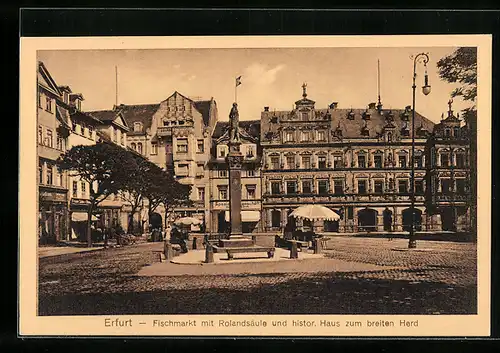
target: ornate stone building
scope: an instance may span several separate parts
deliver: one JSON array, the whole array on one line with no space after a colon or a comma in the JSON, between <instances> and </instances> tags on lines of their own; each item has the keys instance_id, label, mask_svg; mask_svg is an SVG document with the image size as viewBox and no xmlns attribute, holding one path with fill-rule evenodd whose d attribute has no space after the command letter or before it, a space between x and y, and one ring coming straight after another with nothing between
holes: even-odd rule
<instances>
[{"instance_id":1,"label":"ornate stone building","mask_svg":"<svg viewBox=\"0 0 500 353\"><path fill-rule=\"evenodd\" d=\"M463 126L458 116L453 113L450 100L448 113L446 118L442 117L441 122L435 125L433 133L429 139L427 147L428 171L427 179L429 184L427 208L429 212L440 216L442 229L446 231L466 231L470 229L471 221L470 195L474 194L472 189L470 171L471 171L470 130L467 126Z\"/></svg>"},{"instance_id":2,"label":"ornate stone building","mask_svg":"<svg viewBox=\"0 0 500 353\"><path fill-rule=\"evenodd\" d=\"M260 121L256 120L240 121L239 138L241 142L240 150L243 155L243 160L241 178L242 200L242 233L263 232L263 225L260 221L261 215L261 164L262 150L259 143L260 135ZM211 159L209 164L210 182L210 206L211 224L210 231L216 233L222 233L227 230L229 219L229 173L226 158L228 154L229 130L229 122L218 122L212 136Z\"/></svg>"},{"instance_id":3,"label":"ornate stone building","mask_svg":"<svg viewBox=\"0 0 500 353\"><path fill-rule=\"evenodd\" d=\"M298 224L306 229L313 227L317 231L357 232L362 231L381 231L390 227L396 231L406 230L411 221L410 200L411 146L411 106L404 109L383 109L382 104L371 103L365 109L339 109L335 101L326 109L317 109L313 100L307 98L306 85L303 85L303 98L295 102L295 109L288 111L272 111L266 106L261 115L261 143L263 150L262 189L262 220L265 231L280 230L288 221L288 215L298 206L312 203L321 204L331 208L342 216L339 222L322 222ZM439 228L438 216L425 213L426 142L435 124L416 112L416 123L415 186L418 229L427 230Z\"/></svg>"},{"instance_id":4,"label":"ornate stone building","mask_svg":"<svg viewBox=\"0 0 500 353\"><path fill-rule=\"evenodd\" d=\"M176 91L166 99L158 104L129 105L121 104L109 111L91 112L95 115L114 112L114 114L120 113L130 129L127 135L127 143L129 147L166 170L171 170L180 183L192 185L191 201L195 202L193 206L176 209L177 213L184 215L191 215L205 220L207 228L210 223L209 200L208 196L209 184L209 176L207 164L210 159L211 137L217 121L217 106L214 99L206 100L192 99L183 95ZM160 207L156 211L164 217L164 210Z\"/></svg>"}]
</instances>

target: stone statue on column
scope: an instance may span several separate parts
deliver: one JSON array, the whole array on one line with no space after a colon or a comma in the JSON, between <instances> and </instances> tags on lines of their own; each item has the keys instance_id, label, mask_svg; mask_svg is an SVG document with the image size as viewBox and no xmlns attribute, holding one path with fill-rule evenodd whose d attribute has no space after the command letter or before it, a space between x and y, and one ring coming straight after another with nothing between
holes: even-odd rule
<instances>
[{"instance_id":1,"label":"stone statue on column","mask_svg":"<svg viewBox=\"0 0 500 353\"><path fill-rule=\"evenodd\" d=\"M240 142L239 131L239 113L237 107L237 103L233 103L232 109L231 109L229 117L230 123L230 142Z\"/></svg>"}]
</instances>

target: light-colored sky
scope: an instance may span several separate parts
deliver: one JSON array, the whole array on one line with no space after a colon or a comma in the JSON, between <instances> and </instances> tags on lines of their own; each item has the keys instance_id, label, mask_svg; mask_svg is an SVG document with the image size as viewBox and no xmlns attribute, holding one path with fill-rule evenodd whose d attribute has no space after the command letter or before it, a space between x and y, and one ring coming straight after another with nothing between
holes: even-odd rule
<instances>
[{"instance_id":1,"label":"light-colored sky","mask_svg":"<svg viewBox=\"0 0 500 353\"><path fill-rule=\"evenodd\" d=\"M126 104L158 103L167 98L176 90L188 97L215 98L219 111L219 120L227 120L234 97L235 77L242 75L242 84L238 88L237 98L241 120L259 119L264 106L269 106L271 110L290 110L296 100L301 99L303 82L307 83L308 98L315 100L317 108L326 108L329 103L337 101L339 108L364 108L371 102L377 102L377 60L380 59L381 93L384 108L402 108L412 104L412 82L413 62L409 55L427 52L431 58L428 65L429 81L433 91L427 97L421 93L424 77L424 65L417 65L417 85L416 110L433 121L438 122L442 113L447 111L450 94L455 86L439 79L435 62L457 49L452 47L432 47L427 48L325 48L303 49L173 49L151 50L92 50L38 51L38 59L43 61L58 85L69 85L74 92L82 93L85 99L83 106L85 110L111 109L115 101L115 66L118 66L118 102ZM468 106L468 103L456 97L452 109L458 111Z\"/></svg>"}]
</instances>

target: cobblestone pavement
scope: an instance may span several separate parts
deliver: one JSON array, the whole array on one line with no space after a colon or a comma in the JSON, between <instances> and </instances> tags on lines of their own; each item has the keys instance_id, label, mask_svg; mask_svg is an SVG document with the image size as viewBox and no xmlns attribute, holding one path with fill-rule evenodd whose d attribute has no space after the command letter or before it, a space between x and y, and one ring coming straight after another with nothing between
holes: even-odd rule
<instances>
[{"instance_id":1,"label":"cobblestone pavement","mask_svg":"<svg viewBox=\"0 0 500 353\"><path fill-rule=\"evenodd\" d=\"M430 251L396 251L391 249L405 247L408 242L400 238L395 240L363 238L337 237L331 239L326 251L327 256L346 261L375 265L376 270L330 271L313 261L328 261L328 259L298 261L298 272L281 272L277 265L271 273L263 273L255 266L249 274L245 264L223 265L221 266L239 266L241 270L226 274L212 274L196 275L196 265L189 265L185 275L169 276L135 276L141 268L158 261L158 255L151 251L161 249L162 244L150 243L92 252L57 256L39 259L39 315L167 314L200 313L288 313L305 314L309 313L352 314L362 313L383 314L471 314L476 312L476 248L474 244L462 243L420 241L418 247ZM309 269L317 265L318 273ZM300 270L304 266L310 267L306 270ZM180 266L170 264L164 266Z\"/></svg>"}]
</instances>

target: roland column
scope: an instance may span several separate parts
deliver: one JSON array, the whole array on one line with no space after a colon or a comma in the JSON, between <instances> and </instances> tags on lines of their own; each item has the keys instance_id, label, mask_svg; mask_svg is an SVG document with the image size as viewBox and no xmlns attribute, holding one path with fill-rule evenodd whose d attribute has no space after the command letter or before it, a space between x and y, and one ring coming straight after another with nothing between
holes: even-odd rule
<instances>
[{"instance_id":1,"label":"roland column","mask_svg":"<svg viewBox=\"0 0 500 353\"><path fill-rule=\"evenodd\" d=\"M241 169L243 160L243 156L240 150L241 141L239 131L239 115L237 107L237 103L234 103L229 116L230 126L229 132L230 136L228 144L229 150L226 160L229 167L229 196L230 218L230 238L237 236L242 236L241 205L241 192L242 188L241 183Z\"/></svg>"}]
</instances>

